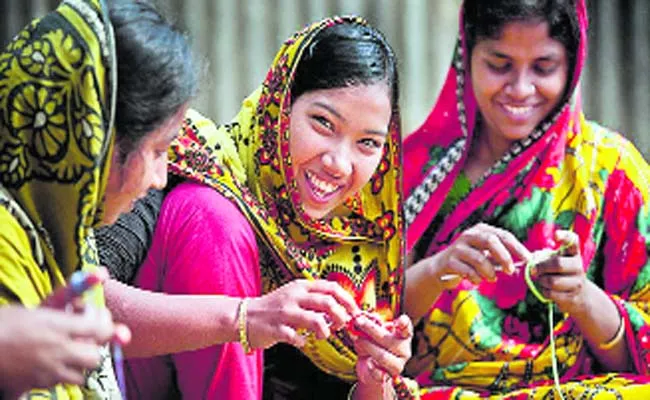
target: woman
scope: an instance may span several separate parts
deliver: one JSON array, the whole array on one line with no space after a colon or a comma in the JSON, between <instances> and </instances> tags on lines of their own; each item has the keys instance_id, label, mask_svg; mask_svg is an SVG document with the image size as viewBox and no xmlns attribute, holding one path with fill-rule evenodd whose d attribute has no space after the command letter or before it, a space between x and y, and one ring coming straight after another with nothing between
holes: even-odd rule
<instances>
[{"instance_id":1,"label":"woman","mask_svg":"<svg viewBox=\"0 0 650 400\"><path fill-rule=\"evenodd\" d=\"M636 149L621 136L584 119L577 89L586 54L587 18L584 0L496 1L466 0L461 10L460 39L453 64L437 104L425 124L406 140L405 206L408 248L415 262L407 271L406 310L414 320L422 320L416 329L415 353L406 368L423 386L423 399L480 397L511 398L552 398L558 389L565 398L611 394L619 398L645 398L650 392L648 381L648 298L650 169ZM538 257L537 249L559 249L532 269L533 280L529 289L524 276L529 265L514 266ZM543 301L550 300L555 308L551 317ZM559 382L554 381L554 348Z\"/></svg>"},{"instance_id":2,"label":"woman","mask_svg":"<svg viewBox=\"0 0 650 400\"><path fill-rule=\"evenodd\" d=\"M164 187L166 183L166 150L177 132L188 101L196 90L196 74L184 35L167 23L149 3L123 0L112 1L109 8L103 1L68 0L41 20L32 23L17 35L0 58L0 205L0 304L16 303L28 308L51 304L51 294L77 270L95 271L98 259L92 230L101 223L112 223L151 187ZM28 395L47 398L120 398L105 344L116 328L110 323L111 335L84 334L72 336L86 345L86 353L105 351L101 365L86 376L85 383L65 384L37 390ZM89 301L101 309L104 295L100 290L92 292ZM67 381L74 381L82 366L71 362ZM104 326L108 313L97 314L97 324ZM69 337L54 345L70 345ZM35 369L41 366L37 364L21 367ZM20 395L11 391L7 396Z\"/></svg>"},{"instance_id":3,"label":"woman","mask_svg":"<svg viewBox=\"0 0 650 400\"><path fill-rule=\"evenodd\" d=\"M198 322L208 304L221 310L221 318L212 311L210 339L221 332L223 342L237 342L182 353L154 358L129 360L130 392L136 396L162 398L175 390L188 398L261 399L262 349L282 340L301 347L304 354L286 351L266 363L265 398L345 398L357 373L363 378L350 395L356 399L392 398L393 389L386 378L398 375L408 355L411 327L406 315L399 318L401 291L401 221L399 188L399 123L397 107L397 78L393 53L383 37L359 19L338 18L317 23L293 35L279 51L262 87L247 98L233 123L216 128L195 112L189 112L179 141L172 147L171 172L185 180L165 197L148 255L135 280L140 288L174 294L220 294L234 297L211 300L207 295L195 300L202 313L172 314L185 296L167 296L166 314L178 318L150 337L149 342L166 343L171 336L185 335L198 349L203 343ZM147 301L136 307L132 297L123 296L110 308L119 316L123 310L146 307ZM385 326L359 314L359 307L387 322ZM158 348L164 354L183 349L170 342ZM291 377L277 363L283 356L291 364ZM339 329L354 315L355 329ZM287 333L278 340L273 338L276 329ZM132 347L150 345L133 341Z\"/></svg>"}]
</instances>

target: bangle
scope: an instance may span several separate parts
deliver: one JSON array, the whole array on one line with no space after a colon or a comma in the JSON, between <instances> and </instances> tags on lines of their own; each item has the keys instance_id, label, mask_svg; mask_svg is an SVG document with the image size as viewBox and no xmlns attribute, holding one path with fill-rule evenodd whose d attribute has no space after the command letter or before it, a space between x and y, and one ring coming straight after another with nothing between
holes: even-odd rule
<instances>
[{"instance_id":1,"label":"bangle","mask_svg":"<svg viewBox=\"0 0 650 400\"><path fill-rule=\"evenodd\" d=\"M625 330L625 322L622 316L621 316L619 325L618 329L613 338L606 342L598 345L598 349L605 351L610 350L614 347L621 341L624 336Z\"/></svg>"},{"instance_id":2,"label":"bangle","mask_svg":"<svg viewBox=\"0 0 650 400\"><path fill-rule=\"evenodd\" d=\"M246 355L252 354L252 349L250 343L248 339L247 328L247 310L248 298L243 298L239 304L238 311L238 325L239 341Z\"/></svg>"},{"instance_id":3,"label":"bangle","mask_svg":"<svg viewBox=\"0 0 650 400\"><path fill-rule=\"evenodd\" d=\"M348 392L347 400L354 400L354 394L358 385L358 381L354 383L350 389L349 394Z\"/></svg>"}]
</instances>

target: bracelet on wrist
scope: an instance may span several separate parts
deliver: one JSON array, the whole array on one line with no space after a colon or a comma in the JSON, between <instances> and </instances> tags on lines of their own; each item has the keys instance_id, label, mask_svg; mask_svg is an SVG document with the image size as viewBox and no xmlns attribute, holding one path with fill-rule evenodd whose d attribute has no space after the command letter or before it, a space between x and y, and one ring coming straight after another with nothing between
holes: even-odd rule
<instances>
[{"instance_id":1,"label":"bracelet on wrist","mask_svg":"<svg viewBox=\"0 0 650 400\"><path fill-rule=\"evenodd\" d=\"M247 326L247 312L248 298L243 298L239 304L238 309L238 316L237 314L238 326L239 341L244 351L244 353L248 355L252 353L253 349L251 348L250 343L248 339Z\"/></svg>"},{"instance_id":2,"label":"bracelet on wrist","mask_svg":"<svg viewBox=\"0 0 650 400\"><path fill-rule=\"evenodd\" d=\"M623 339L625 331L625 321L621 315L619 325L619 326L614 336L608 341L604 343L599 344L598 347L599 350L603 350L605 351L610 350L614 347Z\"/></svg>"}]
</instances>

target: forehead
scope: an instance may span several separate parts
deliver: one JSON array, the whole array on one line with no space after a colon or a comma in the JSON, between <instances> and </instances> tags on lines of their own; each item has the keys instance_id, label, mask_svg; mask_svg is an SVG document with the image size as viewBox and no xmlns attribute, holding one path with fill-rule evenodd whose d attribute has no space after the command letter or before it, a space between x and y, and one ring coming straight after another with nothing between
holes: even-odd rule
<instances>
[{"instance_id":1,"label":"forehead","mask_svg":"<svg viewBox=\"0 0 650 400\"><path fill-rule=\"evenodd\" d=\"M497 37L492 38L482 38L478 40L475 48L486 51L491 51L514 57L532 55L536 56L559 55L566 53L564 45L558 40L551 38L549 26L547 22L543 21L515 21L504 24Z\"/></svg>"}]
</instances>

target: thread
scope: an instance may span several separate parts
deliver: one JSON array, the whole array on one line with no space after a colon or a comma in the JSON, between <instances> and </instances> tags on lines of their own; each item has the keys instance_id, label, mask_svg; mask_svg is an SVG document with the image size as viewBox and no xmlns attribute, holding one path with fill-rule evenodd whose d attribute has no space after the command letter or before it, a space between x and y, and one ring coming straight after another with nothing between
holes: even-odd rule
<instances>
[{"instance_id":1,"label":"thread","mask_svg":"<svg viewBox=\"0 0 650 400\"><path fill-rule=\"evenodd\" d=\"M534 260L534 256L527 263L524 270L524 275L527 286L536 298L543 304L547 304L548 310L549 329L552 367L555 390L556 390L561 400L564 400L560 384L554 332L554 324L553 302L541 293L536 286L531 277L531 269L542 261ZM569 243L565 243L557 249L547 255L549 259L555 256L562 254L571 244Z\"/></svg>"}]
</instances>

